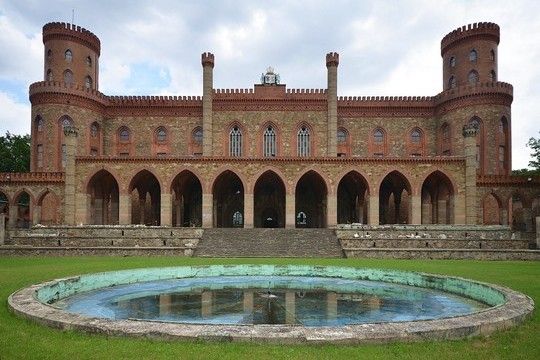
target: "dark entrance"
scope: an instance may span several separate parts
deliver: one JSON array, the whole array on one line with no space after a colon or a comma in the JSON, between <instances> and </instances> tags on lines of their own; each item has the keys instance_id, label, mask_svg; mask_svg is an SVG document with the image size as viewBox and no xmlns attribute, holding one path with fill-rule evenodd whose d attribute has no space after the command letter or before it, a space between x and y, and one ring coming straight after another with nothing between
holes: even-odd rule
<instances>
[{"instance_id":1,"label":"dark entrance","mask_svg":"<svg viewBox=\"0 0 540 360\"><path fill-rule=\"evenodd\" d=\"M260 176L255 185L254 192L254 219L256 228L270 228L285 227L285 187L283 182L279 176L273 171L267 171Z\"/></svg>"},{"instance_id":2,"label":"dark entrance","mask_svg":"<svg viewBox=\"0 0 540 360\"><path fill-rule=\"evenodd\" d=\"M202 187L198 179L192 172L185 170L176 176L172 184L173 197L172 222L173 226L180 227L198 227L202 226Z\"/></svg>"},{"instance_id":3,"label":"dark entrance","mask_svg":"<svg viewBox=\"0 0 540 360\"><path fill-rule=\"evenodd\" d=\"M213 191L214 213L214 227L243 227L244 201L244 188L241 180L234 172L227 170L218 176L214 184Z\"/></svg>"},{"instance_id":4,"label":"dark entrance","mask_svg":"<svg viewBox=\"0 0 540 360\"><path fill-rule=\"evenodd\" d=\"M296 216L296 227L318 228L322 228L326 227L327 190L325 183L321 176L314 171L309 171L301 177L296 186L295 192L296 206L295 212Z\"/></svg>"}]
</instances>

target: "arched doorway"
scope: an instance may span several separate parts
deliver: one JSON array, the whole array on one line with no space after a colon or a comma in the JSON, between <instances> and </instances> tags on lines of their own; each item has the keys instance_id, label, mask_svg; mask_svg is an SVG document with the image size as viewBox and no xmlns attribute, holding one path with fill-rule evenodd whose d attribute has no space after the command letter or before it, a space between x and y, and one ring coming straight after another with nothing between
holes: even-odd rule
<instances>
[{"instance_id":1,"label":"arched doorway","mask_svg":"<svg viewBox=\"0 0 540 360\"><path fill-rule=\"evenodd\" d=\"M112 174L105 170L101 170L93 175L88 184L87 192L89 200L89 223L97 225L113 225L119 223L119 187L116 180Z\"/></svg>"},{"instance_id":2,"label":"arched doorway","mask_svg":"<svg viewBox=\"0 0 540 360\"><path fill-rule=\"evenodd\" d=\"M319 174L312 170L302 176L298 182L295 189L295 209L296 227L319 228L326 228L327 188L323 179Z\"/></svg>"},{"instance_id":3,"label":"arched doorway","mask_svg":"<svg viewBox=\"0 0 540 360\"><path fill-rule=\"evenodd\" d=\"M493 193L488 193L483 200L483 216L482 223L486 225L502 225L501 210L501 204L499 199Z\"/></svg>"},{"instance_id":4,"label":"arched doorway","mask_svg":"<svg viewBox=\"0 0 540 360\"><path fill-rule=\"evenodd\" d=\"M452 184L448 177L443 173L439 171L435 171L426 178L422 186L422 206L421 210L422 220L422 224L450 224L454 223L454 192Z\"/></svg>"},{"instance_id":5,"label":"arched doorway","mask_svg":"<svg viewBox=\"0 0 540 360\"><path fill-rule=\"evenodd\" d=\"M279 176L274 172L269 170L262 174L258 179L255 185L254 192L254 227L259 228L270 228L285 227L285 185Z\"/></svg>"},{"instance_id":6,"label":"arched doorway","mask_svg":"<svg viewBox=\"0 0 540 360\"><path fill-rule=\"evenodd\" d=\"M190 171L184 170L176 176L172 183L171 189L173 194L172 225L176 227L198 227L202 226L202 187L198 178Z\"/></svg>"},{"instance_id":7,"label":"arched doorway","mask_svg":"<svg viewBox=\"0 0 540 360\"><path fill-rule=\"evenodd\" d=\"M51 191L46 191L41 197L36 204L40 207L39 223L45 225L56 225L61 223L61 202L57 195Z\"/></svg>"},{"instance_id":8,"label":"arched doorway","mask_svg":"<svg viewBox=\"0 0 540 360\"><path fill-rule=\"evenodd\" d=\"M131 210L132 212L131 216L132 224L142 224L150 226L160 226L160 211L161 193L159 181L157 179L149 170L142 170L134 176L130 183L129 190L132 202Z\"/></svg>"},{"instance_id":9,"label":"arched doorway","mask_svg":"<svg viewBox=\"0 0 540 360\"><path fill-rule=\"evenodd\" d=\"M344 176L339 183L338 187L337 206L337 216L339 225L340 224L362 223L367 224L368 195L369 197L367 180L356 171L351 171Z\"/></svg>"},{"instance_id":10,"label":"arched doorway","mask_svg":"<svg viewBox=\"0 0 540 360\"><path fill-rule=\"evenodd\" d=\"M392 171L382 181L379 192L379 218L380 224L407 224L411 222L411 211L410 207L411 203L410 199L411 195L411 187L409 182L404 175L397 171Z\"/></svg>"},{"instance_id":11,"label":"arched doorway","mask_svg":"<svg viewBox=\"0 0 540 360\"><path fill-rule=\"evenodd\" d=\"M31 196L25 191L23 191L15 197L14 202L17 207L17 214L15 227L19 228L29 228L31 224L31 213L30 209L31 205Z\"/></svg>"},{"instance_id":12,"label":"arched doorway","mask_svg":"<svg viewBox=\"0 0 540 360\"><path fill-rule=\"evenodd\" d=\"M6 194L0 191L0 214L4 214L6 215L5 224L4 224L7 229L8 222L10 220L8 219L9 215L9 199Z\"/></svg>"},{"instance_id":13,"label":"arched doorway","mask_svg":"<svg viewBox=\"0 0 540 360\"><path fill-rule=\"evenodd\" d=\"M214 183L213 190L214 227L243 227L244 221L244 187L240 178L232 171L226 170L218 176Z\"/></svg>"}]
</instances>

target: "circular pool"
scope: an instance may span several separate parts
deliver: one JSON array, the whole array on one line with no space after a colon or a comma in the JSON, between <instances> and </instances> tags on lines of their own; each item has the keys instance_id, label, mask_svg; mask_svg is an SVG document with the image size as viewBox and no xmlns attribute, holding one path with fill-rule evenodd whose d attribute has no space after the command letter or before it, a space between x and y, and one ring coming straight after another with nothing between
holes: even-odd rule
<instances>
[{"instance_id":1,"label":"circular pool","mask_svg":"<svg viewBox=\"0 0 540 360\"><path fill-rule=\"evenodd\" d=\"M60 279L23 289L9 296L9 306L14 312L54 327L118 335L128 335L165 338L287 342L342 342L351 343L457 338L490 333L495 330L507 328L522 321L531 313L534 305L529 297L506 288L459 278L412 272L347 267L254 265L204 266L139 269L83 275L65 279Z\"/></svg>"}]
</instances>

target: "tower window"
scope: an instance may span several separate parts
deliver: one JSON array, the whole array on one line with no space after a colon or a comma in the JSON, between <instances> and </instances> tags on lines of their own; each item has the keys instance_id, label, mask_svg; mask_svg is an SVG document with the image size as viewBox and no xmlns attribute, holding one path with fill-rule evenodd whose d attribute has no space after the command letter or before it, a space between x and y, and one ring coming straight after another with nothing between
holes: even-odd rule
<instances>
[{"instance_id":1,"label":"tower window","mask_svg":"<svg viewBox=\"0 0 540 360\"><path fill-rule=\"evenodd\" d=\"M310 133L308 128L304 126L302 126L298 132L297 135L297 155L301 157L305 157L310 156Z\"/></svg>"},{"instance_id":2,"label":"tower window","mask_svg":"<svg viewBox=\"0 0 540 360\"><path fill-rule=\"evenodd\" d=\"M471 50L469 54L469 58L470 62L475 63L476 63L478 58L478 54L476 50L474 49L472 50Z\"/></svg>"},{"instance_id":3,"label":"tower window","mask_svg":"<svg viewBox=\"0 0 540 360\"><path fill-rule=\"evenodd\" d=\"M452 68L456 66L456 60L455 56L451 56L453 57L450 57L449 62L450 67L452 67Z\"/></svg>"},{"instance_id":4,"label":"tower window","mask_svg":"<svg viewBox=\"0 0 540 360\"><path fill-rule=\"evenodd\" d=\"M90 130L91 134L91 137L95 138L96 136L97 138L98 132L98 127L96 123L93 123L91 126Z\"/></svg>"},{"instance_id":5,"label":"tower window","mask_svg":"<svg viewBox=\"0 0 540 360\"><path fill-rule=\"evenodd\" d=\"M67 157L67 153L66 144L62 144L61 147L61 154L62 168L64 168L66 167Z\"/></svg>"},{"instance_id":6,"label":"tower window","mask_svg":"<svg viewBox=\"0 0 540 360\"><path fill-rule=\"evenodd\" d=\"M65 52L65 60L68 62L72 62L72 56L73 58L72 51L69 49L68 48Z\"/></svg>"},{"instance_id":7,"label":"tower window","mask_svg":"<svg viewBox=\"0 0 540 360\"><path fill-rule=\"evenodd\" d=\"M452 75L449 79L448 87L451 89L454 88L456 88L457 84L456 77Z\"/></svg>"},{"instance_id":8,"label":"tower window","mask_svg":"<svg viewBox=\"0 0 540 360\"><path fill-rule=\"evenodd\" d=\"M87 66L91 67L92 65L92 60L90 56L89 55L86 59Z\"/></svg>"},{"instance_id":9,"label":"tower window","mask_svg":"<svg viewBox=\"0 0 540 360\"><path fill-rule=\"evenodd\" d=\"M44 122L42 117L38 115L36 118L36 128L38 132L42 132L43 130L43 128Z\"/></svg>"},{"instance_id":10,"label":"tower window","mask_svg":"<svg viewBox=\"0 0 540 360\"><path fill-rule=\"evenodd\" d=\"M42 168L43 166L43 146L42 144L38 144L37 147L37 166L38 168Z\"/></svg>"},{"instance_id":11,"label":"tower window","mask_svg":"<svg viewBox=\"0 0 540 360\"><path fill-rule=\"evenodd\" d=\"M263 134L263 156L267 157L271 157L276 156L276 133L273 127L270 124L265 130Z\"/></svg>"},{"instance_id":12,"label":"tower window","mask_svg":"<svg viewBox=\"0 0 540 360\"><path fill-rule=\"evenodd\" d=\"M234 157L238 157L242 156L242 135L241 131L238 126L234 126L231 130L229 136L230 143L229 146L229 155Z\"/></svg>"},{"instance_id":13,"label":"tower window","mask_svg":"<svg viewBox=\"0 0 540 360\"><path fill-rule=\"evenodd\" d=\"M496 82L497 80L496 74L494 70L493 69L490 73L490 81L492 82Z\"/></svg>"},{"instance_id":14,"label":"tower window","mask_svg":"<svg viewBox=\"0 0 540 360\"><path fill-rule=\"evenodd\" d=\"M470 85L475 85L478 83L479 79L479 76L477 71L473 70L469 72L468 77L468 81Z\"/></svg>"},{"instance_id":15,"label":"tower window","mask_svg":"<svg viewBox=\"0 0 540 360\"><path fill-rule=\"evenodd\" d=\"M47 72L47 81L53 81L53 74L51 69L50 68Z\"/></svg>"},{"instance_id":16,"label":"tower window","mask_svg":"<svg viewBox=\"0 0 540 360\"><path fill-rule=\"evenodd\" d=\"M50 61L52 57L52 50L50 49L48 49L47 54L47 60Z\"/></svg>"},{"instance_id":17,"label":"tower window","mask_svg":"<svg viewBox=\"0 0 540 360\"><path fill-rule=\"evenodd\" d=\"M163 127L159 127L156 132L156 138L158 142L165 142L167 137L166 129Z\"/></svg>"},{"instance_id":18,"label":"tower window","mask_svg":"<svg viewBox=\"0 0 540 360\"><path fill-rule=\"evenodd\" d=\"M85 88L87 89L91 89L92 87L92 80L90 76L86 76L88 77L85 77Z\"/></svg>"},{"instance_id":19,"label":"tower window","mask_svg":"<svg viewBox=\"0 0 540 360\"><path fill-rule=\"evenodd\" d=\"M495 61L496 57L495 52L493 49L490 51L490 59L491 61Z\"/></svg>"},{"instance_id":20,"label":"tower window","mask_svg":"<svg viewBox=\"0 0 540 360\"><path fill-rule=\"evenodd\" d=\"M70 85L73 84L73 73L69 70L65 70L63 75L65 83Z\"/></svg>"}]
</instances>

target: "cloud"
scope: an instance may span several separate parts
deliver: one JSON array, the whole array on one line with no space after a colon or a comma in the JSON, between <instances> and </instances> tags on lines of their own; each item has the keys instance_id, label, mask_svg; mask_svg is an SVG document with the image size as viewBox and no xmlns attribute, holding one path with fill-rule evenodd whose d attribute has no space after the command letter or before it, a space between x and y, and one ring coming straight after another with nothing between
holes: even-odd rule
<instances>
[{"instance_id":1,"label":"cloud","mask_svg":"<svg viewBox=\"0 0 540 360\"><path fill-rule=\"evenodd\" d=\"M0 108L2 111L0 125L0 134L4 135L8 131L14 134L30 134L31 114L31 108L29 103L19 103L8 94L4 92L0 92Z\"/></svg>"}]
</instances>

